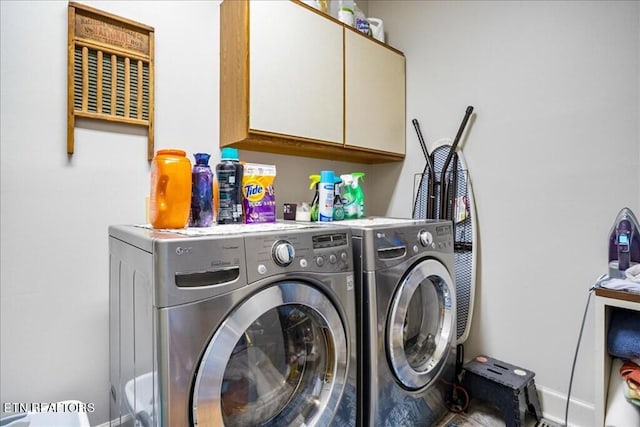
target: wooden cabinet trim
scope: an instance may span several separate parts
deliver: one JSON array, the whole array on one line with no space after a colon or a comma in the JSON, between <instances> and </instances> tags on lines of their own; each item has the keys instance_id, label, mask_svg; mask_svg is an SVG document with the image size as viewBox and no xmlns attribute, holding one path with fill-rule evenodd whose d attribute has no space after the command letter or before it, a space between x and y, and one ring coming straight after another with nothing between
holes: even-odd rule
<instances>
[{"instance_id":1,"label":"wooden cabinet trim","mask_svg":"<svg viewBox=\"0 0 640 427\"><path fill-rule=\"evenodd\" d=\"M249 117L249 62L248 58L249 46L249 1L225 1L221 3L220 28L220 100L220 133L221 141L238 140L246 138L248 129Z\"/></svg>"},{"instance_id":2,"label":"wooden cabinet trim","mask_svg":"<svg viewBox=\"0 0 640 427\"><path fill-rule=\"evenodd\" d=\"M321 141L303 139L286 135L271 134L264 132L255 133L250 132L245 139L225 144L221 143L221 147L229 146L244 150L264 152L296 156L362 163L381 163L399 161L404 160L404 155L356 147L347 149L341 144L337 144Z\"/></svg>"}]
</instances>

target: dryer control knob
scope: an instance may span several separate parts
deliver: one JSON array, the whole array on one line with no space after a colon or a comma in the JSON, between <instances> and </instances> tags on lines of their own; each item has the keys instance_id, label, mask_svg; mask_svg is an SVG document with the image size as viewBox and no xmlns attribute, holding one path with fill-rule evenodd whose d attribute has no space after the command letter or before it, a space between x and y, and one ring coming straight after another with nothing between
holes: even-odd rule
<instances>
[{"instance_id":1,"label":"dryer control knob","mask_svg":"<svg viewBox=\"0 0 640 427\"><path fill-rule=\"evenodd\" d=\"M278 241L273 245L272 254L273 259L278 266L285 267L291 264L295 256L295 251L293 246L289 242L285 241Z\"/></svg>"},{"instance_id":2,"label":"dryer control knob","mask_svg":"<svg viewBox=\"0 0 640 427\"><path fill-rule=\"evenodd\" d=\"M430 246L433 242L433 235L429 232L424 230L419 232L418 237L420 244L424 247Z\"/></svg>"}]
</instances>

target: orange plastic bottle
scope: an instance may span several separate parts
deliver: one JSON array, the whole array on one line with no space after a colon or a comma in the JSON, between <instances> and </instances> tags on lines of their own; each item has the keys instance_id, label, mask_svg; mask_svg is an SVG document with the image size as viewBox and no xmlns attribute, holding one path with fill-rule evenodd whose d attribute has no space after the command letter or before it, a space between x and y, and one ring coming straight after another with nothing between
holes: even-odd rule
<instances>
[{"instance_id":1,"label":"orange plastic bottle","mask_svg":"<svg viewBox=\"0 0 640 427\"><path fill-rule=\"evenodd\" d=\"M157 151L151 166L151 184L149 214L150 223L155 229L172 228L183 228L188 224L191 202L192 180L191 172L192 166L184 151L175 149L164 149Z\"/></svg>"}]
</instances>

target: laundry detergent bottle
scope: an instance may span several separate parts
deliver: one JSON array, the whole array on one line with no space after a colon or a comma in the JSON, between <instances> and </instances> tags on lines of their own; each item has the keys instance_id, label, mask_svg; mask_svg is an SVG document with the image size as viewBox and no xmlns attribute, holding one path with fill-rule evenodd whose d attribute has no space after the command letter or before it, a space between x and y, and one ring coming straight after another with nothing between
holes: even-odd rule
<instances>
[{"instance_id":1,"label":"laundry detergent bottle","mask_svg":"<svg viewBox=\"0 0 640 427\"><path fill-rule=\"evenodd\" d=\"M216 165L216 177L218 185L218 208L217 223L221 224L244 223L242 203L242 183L244 167L239 161L238 149L226 147L221 150L221 162Z\"/></svg>"},{"instance_id":2,"label":"laundry detergent bottle","mask_svg":"<svg viewBox=\"0 0 640 427\"><path fill-rule=\"evenodd\" d=\"M208 163L211 155L204 153L196 153L194 156L196 163L193 167L192 174L192 183L191 212L189 225L193 227L209 227L213 221L214 216L213 207L213 173Z\"/></svg>"},{"instance_id":3,"label":"laundry detergent bottle","mask_svg":"<svg viewBox=\"0 0 640 427\"><path fill-rule=\"evenodd\" d=\"M335 195L335 179L333 171L321 171L320 175L321 177L319 185L319 198L318 221L323 222L331 222L333 218L333 203Z\"/></svg>"},{"instance_id":4,"label":"laundry detergent bottle","mask_svg":"<svg viewBox=\"0 0 640 427\"><path fill-rule=\"evenodd\" d=\"M176 149L158 150L152 161L151 168L151 174L149 208L149 221L154 229L172 229L183 228L188 225L190 211L192 187L191 163L187 157L185 151Z\"/></svg>"}]
</instances>

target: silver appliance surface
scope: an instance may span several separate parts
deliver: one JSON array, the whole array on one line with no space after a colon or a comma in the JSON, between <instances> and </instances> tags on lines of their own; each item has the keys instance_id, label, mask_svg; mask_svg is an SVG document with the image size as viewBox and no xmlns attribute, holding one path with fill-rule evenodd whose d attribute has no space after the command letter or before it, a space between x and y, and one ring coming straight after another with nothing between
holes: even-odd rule
<instances>
[{"instance_id":1,"label":"silver appliance surface","mask_svg":"<svg viewBox=\"0 0 640 427\"><path fill-rule=\"evenodd\" d=\"M278 221L273 223L236 224L225 224L221 225L217 224L207 227L187 227L179 229L163 229L155 230L161 233L178 234L188 236L201 236L220 235L243 234L260 232L275 231L297 230L301 229L317 227L317 223L290 222ZM142 228L153 229L149 224L137 225Z\"/></svg>"},{"instance_id":2,"label":"silver appliance surface","mask_svg":"<svg viewBox=\"0 0 640 427\"><path fill-rule=\"evenodd\" d=\"M360 382L363 424L369 426L432 426L447 413L446 401L450 398L451 388L455 376L456 312L452 227L449 221L427 220L407 220L387 218L375 218L340 223L352 229L357 296L360 303L357 308L359 325Z\"/></svg>"},{"instance_id":3,"label":"silver appliance surface","mask_svg":"<svg viewBox=\"0 0 640 427\"><path fill-rule=\"evenodd\" d=\"M344 227L317 227L312 224L277 223L258 227L216 226L209 230L154 230L144 226L110 226L109 231L110 265L110 406L112 425L118 425L132 416L140 426L238 426L253 425L276 426L351 426L356 424L356 339L354 278L350 228Z\"/></svg>"}]
</instances>

